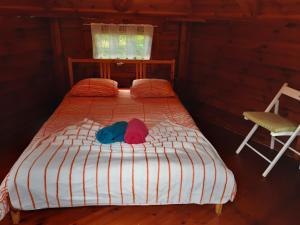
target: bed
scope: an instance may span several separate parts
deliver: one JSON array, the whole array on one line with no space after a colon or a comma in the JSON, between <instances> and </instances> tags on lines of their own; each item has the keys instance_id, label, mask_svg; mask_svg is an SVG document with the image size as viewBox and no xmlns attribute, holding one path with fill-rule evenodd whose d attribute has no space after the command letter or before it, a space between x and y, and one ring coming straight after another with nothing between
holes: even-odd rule
<instances>
[{"instance_id":1,"label":"bed","mask_svg":"<svg viewBox=\"0 0 300 225\"><path fill-rule=\"evenodd\" d=\"M42 127L14 165L1 185L0 202L0 215L1 219L10 211L14 223L18 223L20 219L19 210L33 210L47 208L71 207L105 205L156 205L179 204L215 204L217 214L221 214L222 204L233 201L236 193L236 184L233 173L228 169L214 148L198 129L193 120L180 101L177 96L161 98L132 98L128 89L120 89L118 97L75 97L67 94L60 105ZM95 140L95 132L100 128L116 121L127 120L137 118L145 122L149 129L149 133L145 144L131 145L123 143L116 143L109 145L102 145ZM174 78L174 60L123 60L122 63L136 63L136 78L142 78L146 76L146 67L148 63L171 65L171 82ZM110 64L117 62L113 60L99 60L73 59L69 58L70 81L73 86L73 73L72 64L78 62L99 62L101 77L110 77Z\"/></svg>"}]
</instances>

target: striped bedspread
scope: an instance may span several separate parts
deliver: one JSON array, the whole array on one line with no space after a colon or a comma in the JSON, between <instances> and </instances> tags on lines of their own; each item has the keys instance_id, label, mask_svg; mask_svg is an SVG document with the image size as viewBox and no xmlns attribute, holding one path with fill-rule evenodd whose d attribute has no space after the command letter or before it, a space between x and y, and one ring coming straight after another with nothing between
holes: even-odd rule
<instances>
[{"instance_id":1,"label":"striped bedspread","mask_svg":"<svg viewBox=\"0 0 300 225\"><path fill-rule=\"evenodd\" d=\"M14 208L26 210L54 207L70 207L90 205L131 205L182 204L190 203L203 204L209 204L224 203L235 198L236 188L234 177L232 173L225 165L213 147L196 127L193 120L177 98L152 98L132 99L128 90L119 90L119 97L71 97L67 95L60 105L36 135L28 147L24 151L0 186L0 220L9 212L8 195ZM112 145L102 145L95 141L94 133L99 127L121 120L128 120L132 118L142 119L151 130L144 145L131 145L117 143Z\"/></svg>"},{"instance_id":2,"label":"striped bedspread","mask_svg":"<svg viewBox=\"0 0 300 225\"><path fill-rule=\"evenodd\" d=\"M158 123L165 120L169 120L175 123L188 127L197 129L192 118L181 103L177 96L175 97L153 98L132 98L128 89L120 89L117 97L74 97L67 95L59 106L35 137L37 139L54 132L65 127L79 122L86 118L96 121L104 125L108 125L114 122L123 120L127 121L133 118L137 118L145 122L145 123L149 129Z\"/></svg>"},{"instance_id":3,"label":"striped bedspread","mask_svg":"<svg viewBox=\"0 0 300 225\"><path fill-rule=\"evenodd\" d=\"M124 143L116 143L108 145L102 145L95 140L95 133L102 125L87 119L76 125L70 126L46 138L42 139L25 152L16 163L10 172L9 178L5 184L9 192L12 205L17 209L30 210L45 208L70 207L96 205L145 205L168 204L214 204L223 203L234 199L236 191L235 179L232 173L225 165L212 146L198 130L187 128L168 121L162 122L151 128L145 144L131 145Z\"/></svg>"}]
</instances>

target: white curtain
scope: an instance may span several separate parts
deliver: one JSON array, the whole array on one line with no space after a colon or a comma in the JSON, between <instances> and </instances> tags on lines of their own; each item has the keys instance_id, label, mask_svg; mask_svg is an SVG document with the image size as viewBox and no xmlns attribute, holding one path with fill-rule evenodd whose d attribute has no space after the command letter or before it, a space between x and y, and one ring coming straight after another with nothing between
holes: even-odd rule
<instances>
[{"instance_id":1,"label":"white curtain","mask_svg":"<svg viewBox=\"0 0 300 225\"><path fill-rule=\"evenodd\" d=\"M93 57L96 59L150 59L151 53L152 42L153 32L153 25L144 25L122 24L106 24L92 23L91 27L93 46Z\"/></svg>"}]
</instances>

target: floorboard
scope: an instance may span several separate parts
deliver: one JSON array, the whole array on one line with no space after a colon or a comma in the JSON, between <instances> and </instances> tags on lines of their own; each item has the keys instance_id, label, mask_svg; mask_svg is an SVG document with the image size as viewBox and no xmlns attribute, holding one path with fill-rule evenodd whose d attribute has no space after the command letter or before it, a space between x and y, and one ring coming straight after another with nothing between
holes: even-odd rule
<instances>
[{"instance_id":1,"label":"floorboard","mask_svg":"<svg viewBox=\"0 0 300 225\"><path fill-rule=\"evenodd\" d=\"M209 205L183 205L161 206L148 206L144 207L136 206L119 207L111 206L92 207L65 209L50 209L35 211L21 212L21 224L32 225L56 225L60 224L81 225L93 224L102 225L152 225L156 224L169 225L191 225L202 224L213 225L217 224L228 225L281 225L298 224L300 220L300 172L298 169L299 163L293 159L286 157L279 161L278 165L273 169L267 178L263 178L261 174L267 166L266 162L250 151L243 150L240 155L235 155L235 150L243 139L225 130L200 120L199 125L202 131L216 148L227 165L234 172L237 182L238 190L235 202L224 205L221 217L217 217L214 212L213 206ZM1 152L0 164L1 162L0 177L2 179L14 162L20 152L7 150ZM4 220L0 222L0 225L4 225L11 224L10 216L6 216Z\"/></svg>"}]
</instances>

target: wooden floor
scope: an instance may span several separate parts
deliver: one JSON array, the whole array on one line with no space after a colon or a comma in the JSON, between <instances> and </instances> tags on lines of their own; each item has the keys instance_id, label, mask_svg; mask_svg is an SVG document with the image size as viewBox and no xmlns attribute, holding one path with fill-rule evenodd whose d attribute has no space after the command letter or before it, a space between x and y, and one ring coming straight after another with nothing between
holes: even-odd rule
<instances>
[{"instance_id":1,"label":"wooden floor","mask_svg":"<svg viewBox=\"0 0 300 225\"><path fill-rule=\"evenodd\" d=\"M218 218L214 213L213 207L209 205L202 206L198 205L151 206L143 207L93 207L66 209L51 209L21 213L21 224L33 224L37 225L48 224L68 224L77 225L81 224L114 225L154 225L158 224L171 225L186 225L205 224L212 225L216 224L231 225L242 225L246 224L257 225L261 224L266 225L279 225L300 224L300 172L298 169L298 163L294 160L287 158L282 159L265 180L261 175L267 165L264 161L256 156L252 151L243 150L239 156L234 153L238 145L241 141L241 138L221 129L208 124L202 123L200 126L207 137L215 146L227 165L234 173L237 181L238 189L237 195L235 201L224 206L222 215ZM18 154L6 153L6 155L1 151L0 161L1 165L0 174L1 180L9 169ZM0 222L0 225L11 224L10 218L8 215L4 220Z\"/></svg>"}]
</instances>

